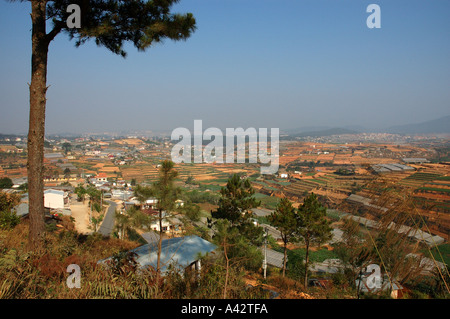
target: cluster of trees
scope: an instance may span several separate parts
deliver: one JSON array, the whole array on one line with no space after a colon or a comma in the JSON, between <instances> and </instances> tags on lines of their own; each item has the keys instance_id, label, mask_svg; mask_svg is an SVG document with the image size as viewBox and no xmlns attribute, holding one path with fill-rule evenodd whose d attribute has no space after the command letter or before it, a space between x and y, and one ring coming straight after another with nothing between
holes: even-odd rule
<instances>
[{"instance_id":1,"label":"cluster of trees","mask_svg":"<svg viewBox=\"0 0 450 319\"><path fill-rule=\"evenodd\" d=\"M64 142L61 146L61 147L65 154L69 153L72 149L72 147L71 143L67 142Z\"/></svg>"},{"instance_id":2,"label":"cluster of trees","mask_svg":"<svg viewBox=\"0 0 450 319\"><path fill-rule=\"evenodd\" d=\"M225 187L221 188L218 208L212 212L212 219L209 220L213 233L211 240L218 246L219 254L215 254L215 259L205 258L206 266L198 280L210 288L207 279L220 280L220 297L227 298L236 295L236 289L240 288L239 280L242 276L241 270L260 271L263 259L261 247L264 241L264 230L255 224L251 211L260 204L254 197L255 192L248 180L236 174L230 177ZM341 282L353 285L367 266L374 263L382 266L384 271L392 279L402 283L416 279L421 271L421 259L410 255L417 251L404 236L400 236L394 229L387 229L376 233L362 232L359 224L349 218L344 218L342 228L344 233L342 242L334 246L335 252L344 265L343 272L335 278L338 282L341 275L345 280ZM314 245L320 245L331 238L331 228L326 217L326 209L320 203L315 194L309 194L297 208L286 198L280 199L274 212L267 217L268 222L280 231L284 249L283 278L287 271L296 271L296 279L303 279L305 288L308 286L308 273L310 248ZM130 239L128 229L148 227L156 221L160 223L160 230L157 267L154 272L155 282L161 283L161 264L162 220L172 216L172 212L177 211L188 217L188 212L193 206L176 207L176 202L182 191L173 183L178 174L172 161L164 161L160 167L158 180L149 186L136 185L134 194L143 203L152 196L158 200L156 216L150 216L135 208L128 209L124 214L116 214L116 229L120 235L119 239ZM0 192L0 228L12 228L21 221L10 214L18 199ZM402 197L404 193L393 193L393 189L389 188L390 195L388 199L397 213L383 222L387 223L393 221L405 223L412 216L397 214L409 209ZM93 187L78 185L75 190L81 201L88 195L92 205L101 200L101 193ZM287 260L287 246L291 243L298 243L305 247L306 253L304 258ZM439 276L448 274L448 270L436 276L435 294L444 293L448 288ZM172 278L167 282L179 288L188 283L176 274L169 274ZM154 287L155 296L162 296L168 288L156 283ZM201 293L195 286L189 286L192 292ZM303 273L303 278L298 276L298 269ZM356 288L358 298L361 290ZM384 218L389 218L390 211Z\"/></svg>"},{"instance_id":3,"label":"cluster of trees","mask_svg":"<svg viewBox=\"0 0 450 319\"><path fill-rule=\"evenodd\" d=\"M346 176L355 175L355 170L352 168L348 169L350 168L340 168L334 172L335 174L340 175Z\"/></svg>"},{"instance_id":4,"label":"cluster of trees","mask_svg":"<svg viewBox=\"0 0 450 319\"><path fill-rule=\"evenodd\" d=\"M236 175L231 178L226 187L222 188L218 211L212 214L216 219L212 226L214 230L213 240L221 249L223 253L219 261L215 261L211 269L220 268L225 272L223 295L225 298L229 289L228 284L235 273L235 267L242 266L251 269L258 269L262 261L261 253L254 244L261 244L263 231L254 225L249 214L239 214L244 210L248 211L259 204L252 197L254 192L248 181L243 181ZM149 228L152 223L159 223L159 233L156 269L155 270L156 282L159 282L161 269L161 249L163 237L163 220L169 220L177 213L191 221L198 221L200 214L200 207L187 199L182 207L176 207L176 201L182 194L182 190L173 183L178 175L172 161L166 160L161 163L158 178L151 186L135 185L134 194L143 205L148 198L155 198L157 203L154 208L157 212L156 216L145 214L140 210L133 207L122 213L116 214L116 229L121 234L121 238L125 238L126 234L133 228Z\"/></svg>"},{"instance_id":5,"label":"cluster of trees","mask_svg":"<svg viewBox=\"0 0 450 319\"><path fill-rule=\"evenodd\" d=\"M228 181L225 187L221 189L218 209L212 213L211 227L216 231L213 239L223 252L224 264L227 273L231 265L238 265L247 269L256 270L261 267L263 259L262 251L257 247L261 247L265 239L264 229L256 224L252 214L252 209L257 207L261 204L253 196L255 192L248 179L243 179L235 173ZM267 218L270 224L279 229L284 245L284 254L283 275L285 277L287 257L287 247L288 243L302 242L306 249L304 280L306 288L309 260L309 250L314 245L323 243L331 238L332 230L326 217L326 209L321 204L314 193L305 198L303 203L296 210L287 198L280 199L275 211ZM225 288L227 281L225 276ZM224 298L226 293L224 287Z\"/></svg>"},{"instance_id":6,"label":"cluster of trees","mask_svg":"<svg viewBox=\"0 0 450 319\"><path fill-rule=\"evenodd\" d=\"M206 192L197 190L194 190L190 191L186 191L184 194L184 198L189 201L193 203L207 203L214 204L214 205L218 204L219 198L219 197L216 193L210 192Z\"/></svg>"},{"instance_id":7,"label":"cluster of trees","mask_svg":"<svg viewBox=\"0 0 450 319\"><path fill-rule=\"evenodd\" d=\"M243 178L237 174L233 174L229 179L225 187L221 189L217 209L211 212L212 217L209 221L209 227L213 230L212 240L219 248L221 253L214 265L224 270L223 294L224 298L228 297L230 276L240 268L253 271L257 271L261 268L264 256L261 249L265 239L264 229L256 224L251 210L261 204L254 197L255 192L248 179ZM312 245L322 243L331 237L331 228L325 217L325 209L319 202L316 195L312 194L304 200L304 203L295 210L288 199L281 199L276 210L269 218L271 224L280 229L285 247L285 262L286 260L286 247L288 243L302 241L305 245L307 253ZM151 186L136 185L135 190L135 196L143 203L152 196L158 200L157 209L159 214L156 218L157 222L161 223L163 219L169 219L175 208L175 202L182 191L173 184L178 173L173 169L173 162L165 161L161 165L159 179ZM116 218L118 228L124 239L128 228L148 226L156 220L136 209L132 208L122 214L118 214ZM189 202L182 208L175 209L187 216L199 207L195 205L190 206ZM160 272L160 252L159 250L156 273ZM160 223L159 248L162 240L162 228ZM309 263L308 253L306 254L306 269ZM282 270L284 275L286 267L286 261ZM307 282L307 272L305 272L305 282Z\"/></svg>"},{"instance_id":8,"label":"cluster of trees","mask_svg":"<svg viewBox=\"0 0 450 319\"><path fill-rule=\"evenodd\" d=\"M291 163L288 164L286 168L287 171L303 170L306 168L310 169L314 169L317 166L334 166L333 162L328 161L322 162L320 160L316 161L309 161L305 160L301 162L299 161L298 161Z\"/></svg>"},{"instance_id":9,"label":"cluster of trees","mask_svg":"<svg viewBox=\"0 0 450 319\"><path fill-rule=\"evenodd\" d=\"M77 196L79 201L85 202L87 195L89 198L89 205L91 212L90 220L92 224L93 230L96 232L104 217L103 210L103 196L102 191L97 189L92 185L88 184L85 188L82 184L80 184L73 190ZM92 212L97 212L97 215L93 215Z\"/></svg>"},{"instance_id":10,"label":"cluster of trees","mask_svg":"<svg viewBox=\"0 0 450 319\"><path fill-rule=\"evenodd\" d=\"M209 222L209 226L213 229L214 233L212 240L219 248L222 253L218 265L222 266L225 270L225 276L223 290L223 298L227 298L229 277L234 268L243 268L252 270L256 270L260 268L262 264L263 258L262 252L257 248L262 245L264 238L264 232L262 228L255 225L252 215L251 209L259 206L260 202L256 200L253 196L255 192L248 179L242 179L239 174L235 174L230 177L225 187L220 190L220 197L217 210L211 212L212 219Z\"/></svg>"},{"instance_id":11,"label":"cluster of trees","mask_svg":"<svg viewBox=\"0 0 450 319\"><path fill-rule=\"evenodd\" d=\"M128 209L124 212L115 211L115 230L119 239L131 239L131 235L136 228L146 228L150 229L150 225L153 223L153 219L148 215L144 213L140 210L133 206Z\"/></svg>"},{"instance_id":12,"label":"cluster of trees","mask_svg":"<svg viewBox=\"0 0 450 319\"><path fill-rule=\"evenodd\" d=\"M7 189L12 188L14 184L12 180L8 177L4 177L0 178L0 189ZM28 189L28 183L23 183L25 184L21 184L18 188L18 190L25 191Z\"/></svg>"},{"instance_id":13,"label":"cluster of trees","mask_svg":"<svg viewBox=\"0 0 450 319\"><path fill-rule=\"evenodd\" d=\"M287 245L290 243L302 242L306 250L305 263L304 284L307 288L309 257L309 251L313 244L321 245L332 237L330 223L326 218L326 209L318 200L316 195L312 193L304 199L303 203L296 210L290 201L286 198L281 199L278 204L275 211L268 217L269 222L279 230L280 232L284 247L284 253L283 276L285 276L287 256Z\"/></svg>"},{"instance_id":14,"label":"cluster of trees","mask_svg":"<svg viewBox=\"0 0 450 319\"><path fill-rule=\"evenodd\" d=\"M4 178L0 178L0 189L4 189L11 188L13 185L13 183L11 179L7 177L2 177Z\"/></svg>"}]
</instances>

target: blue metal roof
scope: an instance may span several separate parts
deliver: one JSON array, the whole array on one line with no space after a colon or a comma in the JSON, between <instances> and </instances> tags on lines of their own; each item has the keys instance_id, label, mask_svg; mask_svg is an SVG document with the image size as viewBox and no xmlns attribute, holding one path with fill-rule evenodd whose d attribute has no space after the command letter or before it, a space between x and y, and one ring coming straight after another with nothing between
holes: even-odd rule
<instances>
[{"instance_id":1,"label":"blue metal roof","mask_svg":"<svg viewBox=\"0 0 450 319\"><path fill-rule=\"evenodd\" d=\"M28 215L29 211L29 207L28 203L20 202L22 203L18 204L15 208L15 211L16 215L20 217L24 217L24 216Z\"/></svg>"},{"instance_id":2,"label":"blue metal roof","mask_svg":"<svg viewBox=\"0 0 450 319\"><path fill-rule=\"evenodd\" d=\"M180 237L168 239L162 241L161 256L161 272L164 273L166 271L170 264L181 269L185 268L197 260L198 260L200 255L204 255L213 251L217 248L217 246L197 236L193 235L191 236ZM142 267L152 266L155 270L157 267L157 262L158 242L154 242L151 244L147 244L136 248L130 251L137 254L135 261Z\"/></svg>"}]
</instances>

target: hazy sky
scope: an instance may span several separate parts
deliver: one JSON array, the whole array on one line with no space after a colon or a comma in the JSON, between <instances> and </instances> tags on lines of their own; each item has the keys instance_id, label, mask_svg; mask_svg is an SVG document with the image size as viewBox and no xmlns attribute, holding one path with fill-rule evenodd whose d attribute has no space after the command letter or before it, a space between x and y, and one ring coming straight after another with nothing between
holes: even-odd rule
<instances>
[{"instance_id":1,"label":"hazy sky","mask_svg":"<svg viewBox=\"0 0 450 319\"><path fill-rule=\"evenodd\" d=\"M450 0L369 0L181 0L172 12L193 12L199 29L185 42L167 41L141 53L131 46L127 46L128 57L124 60L91 41L79 48L64 34L60 34L50 45L48 73L47 133L119 131L130 129L171 131L179 126L193 129L193 119L202 119L204 127L268 127L289 128L309 126L331 126L360 125L368 127L385 127L434 119L450 114ZM0 0L0 133L27 133L28 127L29 92L31 49L30 3L12 3ZM381 7L381 29L368 29L366 7L373 2Z\"/></svg>"}]
</instances>

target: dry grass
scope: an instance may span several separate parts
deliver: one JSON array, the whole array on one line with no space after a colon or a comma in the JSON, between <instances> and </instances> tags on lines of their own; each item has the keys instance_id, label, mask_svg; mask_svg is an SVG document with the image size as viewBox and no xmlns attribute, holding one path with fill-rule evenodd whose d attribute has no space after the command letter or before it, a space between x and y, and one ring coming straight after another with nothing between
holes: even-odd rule
<instances>
[{"instance_id":1,"label":"dry grass","mask_svg":"<svg viewBox=\"0 0 450 319\"><path fill-rule=\"evenodd\" d=\"M45 251L41 253L30 252L26 249L28 229L28 224L25 220L13 229L0 231L0 299L145 299L163 298L167 299L194 298L221 298L223 291L224 268L213 259L204 261L200 278L188 273L182 277L178 272L172 271L165 278L157 283L155 273L151 271L137 271L136 264L132 262L131 255L126 252L140 244L133 242L110 238L105 238L98 234L86 236L77 234L67 219L62 227L58 227L56 231L46 233L45 244ZM247 292L242 277L242 271L238 269L230 269L229 294L230 298L248 298L252 297L261 298L258 292ZM67 268L71 263L79 266L81 270L81 277L80 288L69 288L67 282L69 275ZM97 261L114 256L107 266Z\"/></svg>"}]
</instances>

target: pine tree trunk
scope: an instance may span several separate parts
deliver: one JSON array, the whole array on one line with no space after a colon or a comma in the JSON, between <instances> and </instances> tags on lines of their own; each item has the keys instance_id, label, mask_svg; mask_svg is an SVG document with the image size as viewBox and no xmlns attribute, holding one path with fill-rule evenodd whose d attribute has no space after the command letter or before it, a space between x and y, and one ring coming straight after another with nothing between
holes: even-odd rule
<instances>
[{"instance_id":1,"label":"pine tree trunk","mask_svg":"<svg viewBox=\"0 0 450 319\"><path fill-rule=\"evenodd\" d=\"M357 278L359 278L358 282L357 291L357 299L360 299L360 286L362 279L362 271L360 268L359 273L359 274Z\"/></svg>"},{"instance_id":2,"label":"pine tree trunk","mask_svg":"<svg viewBox=\"0 0 450 319\"><path fill-rule=\"evenodd\" d=\"M305 271L304 284L306 290L308 287L308 275L309 257L309 240L306 240L306 247L305 264Z\"/></svg>"},{"instance_id":3,"label":"pine tree trunk","mask_svg":"<svg viewBox=\"0 0 450 319\"><path fill-rule=\"evenodd\" d=\"M31 1L32 11L31 15L32 21L32 69L30 89L30 110L28 140L28 160L27 164L28 178L29 212L30 224L29 241L29 245L32 250L42 249L44 230L44 190L43 177L44 169L43 165L44 153L45 118L46 96L48 45L48 41L46 37L46 1Z\"/></svg>"},{"instance_id":4,"label":"pine tree trunk","mask_svg":"<svg viewBox=\"0 0 450 319\"><path fill-rule=\"evenodd\" d=\"M229 259L227 254L226 243L225 241L224 248L224 255L226 259L226 271L224 287L223 294L223 299L226 299L227 297L228 282L229 274L229 267L230 269L229 263Z\"/></svg>"},{"instance_id":5,"label":"pine tree trunk","mask_svg":"<svg viewBox=\"0 0 450 319\"><path fill-rule=\"evenodd\" d=\"M284 253L283 268L282 276L285 277L286 266L287 258L287 242L285 242L284 245Z\"/></svg>"},{"instance_id":6,"label":"pine tree trunk","mask_svg":"<svg viewBox=\"0 0 450 319\"><path fill-rule=\"evenodd\" d=\"M161 259L162 241L162 234L163 236L162 229L162 209L160 209L159 212L159 237L158 246L157 259L156 278L156 297L158 297L159 284L161 263Z\"/></svg>"}]
</instances>

